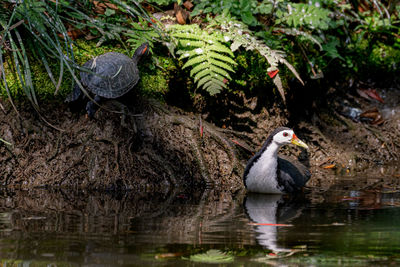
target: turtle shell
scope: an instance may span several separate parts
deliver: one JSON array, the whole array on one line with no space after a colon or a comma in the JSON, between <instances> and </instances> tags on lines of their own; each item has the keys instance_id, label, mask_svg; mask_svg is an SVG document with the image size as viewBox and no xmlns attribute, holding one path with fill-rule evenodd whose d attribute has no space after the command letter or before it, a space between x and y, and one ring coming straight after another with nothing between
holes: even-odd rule
<instances>
[{"instance_id":1,"label":"turtle shell","mask_svg":"<svg viewBox=\"0 0 400 267\"><path fill-rule=\"evenodd\" d=\"M106 98L117 98L125 94L133 88L137 83L139 79L139 71L136 62L131 58L123 54L114 52L108 52L86 62L83 66L84 67L90 70L90 72L81 72L80 74L83 85L90 91L99 96Z\"/></svg>"}]
</instances>

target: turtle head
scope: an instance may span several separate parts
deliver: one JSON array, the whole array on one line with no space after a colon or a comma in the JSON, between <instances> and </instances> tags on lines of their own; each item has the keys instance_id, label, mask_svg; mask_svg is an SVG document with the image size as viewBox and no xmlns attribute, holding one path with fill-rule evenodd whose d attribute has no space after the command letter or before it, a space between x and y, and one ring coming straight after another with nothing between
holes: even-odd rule
<instances>
[{"instance_id":1,"label":"turtle head","mask_svg":"<svg viewBox=\"0 0 400 267\"><path fill-rule=\"evenodd\" d=\"M147 42L145 42L136 49L134 54L132 58L135 62L137 62L142 58L140 57L145 56L149 54L149 43Z\"/></svg>"}]
</instances>

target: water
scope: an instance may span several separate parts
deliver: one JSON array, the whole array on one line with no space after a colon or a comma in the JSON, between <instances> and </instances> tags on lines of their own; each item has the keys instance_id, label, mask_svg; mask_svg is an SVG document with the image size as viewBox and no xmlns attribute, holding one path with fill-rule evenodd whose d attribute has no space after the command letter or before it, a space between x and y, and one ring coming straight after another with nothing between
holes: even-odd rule
<instances>
[{"instance_id":1,"label":"water","mask_svg":"<svg viewBox=\"0 0 400 267\"><path fill-rule=\"evenodd\" d=\"M307 191L304 196L293 198L277 195L258 195L208 190L204 192L186 193L181 191L158 193L130 192L117 194L61 191L51 192L45 190L0 192L0 265L6 266L201 266L206 262L213 262L225 266L331 266L400 265L400 193L386 188L377 188L359 191L352 189L333 189L325 192Z\"/></svg>"}]
</instances>

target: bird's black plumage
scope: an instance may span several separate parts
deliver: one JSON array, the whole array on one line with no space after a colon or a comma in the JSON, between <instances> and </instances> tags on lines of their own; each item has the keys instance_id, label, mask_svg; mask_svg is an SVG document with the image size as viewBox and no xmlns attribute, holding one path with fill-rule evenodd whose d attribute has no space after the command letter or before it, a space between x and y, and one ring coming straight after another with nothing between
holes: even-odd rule
<instances>
[{"instance_id":1,"label":"bird's black plumage","mask_svg":"<svg viewBox=\"0 0 400 267\"><path fill-rule=\"evenodd\" d=\"M292 193L297 191L301 191L302 186L303 188L311 176L310 172L305 166L298 162L293 162L278 156L277 180L279 185L286 190L283 191L286 193Z\"/></svg>"}]
</instances>

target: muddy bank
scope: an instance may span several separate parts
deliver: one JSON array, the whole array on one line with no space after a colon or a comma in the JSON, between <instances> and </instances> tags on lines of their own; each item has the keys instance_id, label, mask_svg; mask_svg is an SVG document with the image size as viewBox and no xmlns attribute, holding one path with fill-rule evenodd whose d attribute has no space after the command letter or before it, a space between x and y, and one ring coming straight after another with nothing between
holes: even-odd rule
<instances>
[{"instance_id":1,"label":"muddy bank","mask_svg":"<svg viewBox=\"0 0 400 267\"><path fill-rule=\"evenodd\" d=\"M125 116L102 109L97 112L94 119L88 119L82 111L72 111L65 105L55 105L46 108L46 117L51 124L61 130L54 129L41 120L33 110L20 108L21 118L17 116L14 110L10 107L0 115L0 131L2 138L13 144L11 147L1 143L0 153L2 165L0 170L1 184L10 187L22 188L45 187L85 188L90 189L136 189L141 188L159 190L173 186L203 187L209 184L235 189L240 188L242 167L238 160L233 144L226 139L229 134L204 121L201 122L204 130L201 137L199 129L200 116L188 114L150 100L143 100L129 111L133 116ZM116 110L110 101L105 107L112 110Z\"/></svg>"},{"instance_id":2,"label":"muddy bank","mask_svg":"<svg viewBox=\"0 0 400 267\"><path fill-rule=\"evenodd\" d=\"M334 172L347 175L372 168L380 175L394 176L400 174L396 165L383 171L378 167L382 164L397 162L400 149L400 123L398 106L399 98L397 89L380 90L386 102L381 103L353 95L333 92L328 105L309 112L309 117L300 121L293 121L286 110L274 103L260 108L259 99L240 95L241 111L234 114L220 112L233 103L218 104L222 109L210 108L202 115L192 113L147 99L141 99L129 106L130 115L124 116L109 110L118 110L114 102L105 103L105 108L98 111L93 119L88 119L83 111L60 103L47 105L41 112L56 129L45 123L28 105L18 107L21 117L3 100L4 110L0 112L0 136L13 145L0 144L0 183L6 187L27 189L35 187L102 189L148 189L162 191L176 186L192 188L217 187L235 191L243 187L241 178L244 166L254 150L260 147L270 131L277 126L286 125L293 127L297 134L311 147L308 152L292 147L282 148L282 153L299 159L311 168L313 175L309 187L328 188L332 181L325 175ZM377 108L385 120L377 126L368 122L355 122L341 113L342 102L365 110Z\"/></svg>"}]
</instances>

